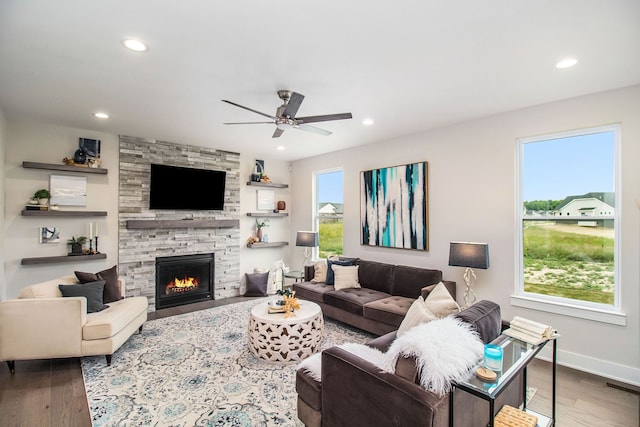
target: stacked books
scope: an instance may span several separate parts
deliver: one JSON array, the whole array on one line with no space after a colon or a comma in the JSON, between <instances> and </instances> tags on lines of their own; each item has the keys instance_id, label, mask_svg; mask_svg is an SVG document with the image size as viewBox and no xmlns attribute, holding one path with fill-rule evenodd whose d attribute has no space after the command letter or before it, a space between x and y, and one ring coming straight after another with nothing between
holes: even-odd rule
<instances>
[{"instance_id":1,"label":"stacked books","mask_svg":"<svg viewBox=\"0 0 640 427\"><path fill-rule=\"evenodd\" d=\"M510 324L510 328L504 331L504 334L529 343L535 345L539 344L550 339L556 338L558 336L556 331L550 326L546 325L530 320L521 317L515 316Z\"/></svg>"},{"instance_id":2,"label":"stacked books","mask_svg":"<svg viewBox=\"0 0 640 427\"><path fill-rule=\"evenodd\" d=\"M25 210L44 210L44 211L48 210L48 205L34 205L28 204L25 206Z\"/></svg>"},{"instance_id":3,"label":"stacked books","mask_svg":"<svg viewBox=\"0 0 640 427\"><path fill-rule=\"evenodd\" d=\"M267 303L268 308L268 312L269 314L278 313L285 313L285 306L276 304L273 300Z\"/></svg>"}]
</instances>

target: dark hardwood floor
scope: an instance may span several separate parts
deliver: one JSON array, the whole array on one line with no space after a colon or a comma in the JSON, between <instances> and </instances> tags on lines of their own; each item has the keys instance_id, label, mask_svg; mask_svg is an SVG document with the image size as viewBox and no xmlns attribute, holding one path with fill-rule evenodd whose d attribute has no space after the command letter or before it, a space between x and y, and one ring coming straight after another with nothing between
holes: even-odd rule
<instances>
[{"instance_id":1,"label":"dark hardwood floor","mask_svg":"<svg viewBox=\"0 0 640 427\"><path fill-rule=\"evenodd\" d=\"M16 361L16 375L11 375L5 363L0 368L0 427L24 426L91 427L91 422L79 358L60 359L27 361ZM564 367L558 367L557 425L561 427L587 426L592 427L606 426L635 427L640 425L640 406L638 388L614 382L616 388L608 387L606 379ZM549 363L537 360L529 368L529 380L538 390L531 406L546 413L550 407L549 392ZM150 320L247 300L243 296L165 309L148 314Z\"/></svg>"}]
</instances>

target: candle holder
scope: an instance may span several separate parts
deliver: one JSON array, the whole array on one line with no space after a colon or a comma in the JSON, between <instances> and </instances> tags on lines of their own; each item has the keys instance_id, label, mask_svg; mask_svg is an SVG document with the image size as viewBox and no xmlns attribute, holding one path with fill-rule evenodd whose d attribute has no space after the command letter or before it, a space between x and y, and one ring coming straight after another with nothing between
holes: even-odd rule
<instances>
[{"instance_id":1,"label":"candle holder","mask_svg":"<svg viewBox=\"0 0 640 427\"><path fill-rule=\"evenodd\" d=\"M95 236L95 254L99 254L98 247L98 236Z\"/></svg>"},{"instance_id":2,"label":"candle holder","mask_svg":"<svg viewBox=\"0 0 640 427\"><path fill-rule=\"evenodd\" d=\"M488 369L498 372L502 371L503 363L503 350L501 346L490 344L486 344L484 347L484 366Z\"/></svg>"},{"instance_id":3,"label":"candle holder","mask_svg":"<svg viewBox=\"0 0 640 427\"><path fill-rule=\"evenodd\" d=\"M94 253L92 245L92 239L89 239L89 248L88 252L89 254L93 254Z\"/></svg>"}]
</instances>

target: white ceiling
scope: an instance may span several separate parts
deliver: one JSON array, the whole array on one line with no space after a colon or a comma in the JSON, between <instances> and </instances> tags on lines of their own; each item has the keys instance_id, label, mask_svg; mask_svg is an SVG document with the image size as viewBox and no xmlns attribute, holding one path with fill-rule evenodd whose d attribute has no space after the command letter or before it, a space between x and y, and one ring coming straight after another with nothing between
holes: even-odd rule
<instances>
[{"instance_id":1,"label":"white ceiling","mask_svg":"<svg viewBox=\"0 0 640 427\"><path fill-rule=\"evenodd\" d=\"M269 158L292 160L363 144L367 144L496 113L640 83L640 0L410 0L398 2L362 0L240 0L224 1L106 0L1 0L0 5L0 106L9 120L31 120L112 133L260 154ZM297 116L352 112L354 119L316 124L335 133L327 137L291 129L278 139L271 138L275 125L223 126L226 121L260 121L265 118L219 101L224 98L272 115L281 103L275 91L288 88L306 96ZM121 38L134 37L149 43L149 53L134 53L122 47ZM580 61L576 67L559 71L553 64L569 55ZM98 110L109 112L111 119L102 122L91 115ZM362 126L364 117L375 120L374 126ZM276 151L276 145L284 145L285 151Z\"/></svg>"}]
</instances>

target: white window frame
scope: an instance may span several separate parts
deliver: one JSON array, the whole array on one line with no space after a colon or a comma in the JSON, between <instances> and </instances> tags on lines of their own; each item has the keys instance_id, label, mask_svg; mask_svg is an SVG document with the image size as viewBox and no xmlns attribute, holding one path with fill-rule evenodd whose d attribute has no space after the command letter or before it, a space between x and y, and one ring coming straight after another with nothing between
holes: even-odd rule
<instances>
[{"instance_id":1,"label":"white window frame","mask_svg":"<svg viewBox=\"0 0 640 427\"><path fill-rule=\"evenodd\" d=\"M313 173L313 216L312 221L313 227L313 231L319 232L319 213L318 186L318 181L319 175L336 172L343 172L343 197L344 195L344 169L341 167L333 168L315 171ZM314 248L313 247L312 258L315 259L319 259L319 250L320 252L319 246ZM343 238L343 249L344 247L344 236Z\"/></svg>"},{"instance_id":2,"label":"white window frame","mask_svg":"<svg viewBox=\"0 0 640 427\"><path fill-rule=\"evenodd\" d=\"M620 219L621 205L621 186L620 155L621 128L620 124L614 124L525 138L517 139L516 231L516 244L515 248L516 260L515 294L511 296L511 304L515 306L618 325L626 325L626 314L621 311L620 260L620 248L621 224ZM524 202L523 198L524 182L523 172L524 148L525 144L605 132L614 132L614 173L615 211L614 215L594 215L589 219L614 219L614 301L612 305L570 299L528 292L524 291L523 231L522 226L524 220L541 218L527 216L522 208ZM553 219L553 215L548 218Z\"/></svg>"}]
</instances>

